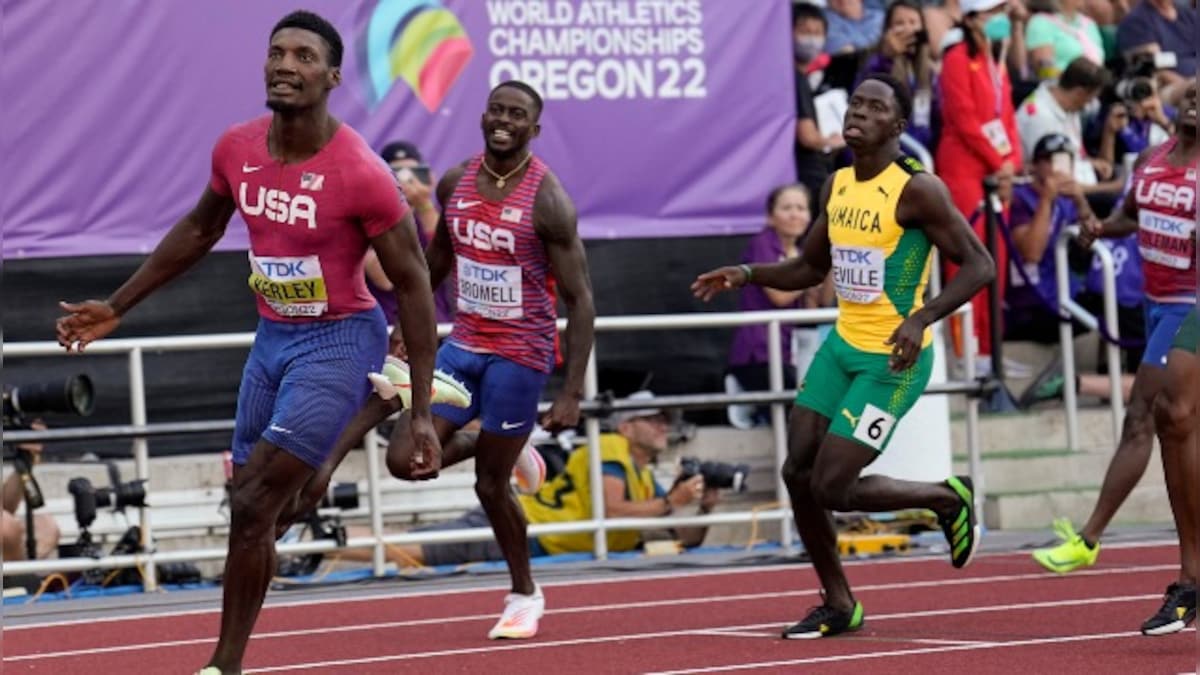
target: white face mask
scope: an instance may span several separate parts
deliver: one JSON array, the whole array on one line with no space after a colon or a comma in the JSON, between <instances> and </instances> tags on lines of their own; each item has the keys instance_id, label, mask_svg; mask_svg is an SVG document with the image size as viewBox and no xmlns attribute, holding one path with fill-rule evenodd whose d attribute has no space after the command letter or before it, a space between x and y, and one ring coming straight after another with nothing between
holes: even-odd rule
<instances>
[{"instance_id":1,"label":"white face mask","mask_svg":"<svg viewBox=\"0 0 1200 675\"><path fill-rule=\"evenodd\" d=\"M816 36L801 35L794 38L794 54L796 59L804 63L810 62L822 53L825 45L825 38Z\"/></svg>"}]
</instances>

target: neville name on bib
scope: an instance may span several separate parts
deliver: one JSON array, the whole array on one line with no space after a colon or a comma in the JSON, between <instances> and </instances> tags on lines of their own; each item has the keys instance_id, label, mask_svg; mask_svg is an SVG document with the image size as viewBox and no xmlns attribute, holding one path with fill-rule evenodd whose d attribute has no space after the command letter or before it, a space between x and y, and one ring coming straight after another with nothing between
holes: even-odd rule
<instances>
[{"instance_id":1,"label":"neville name on bib","mask_svg":"<svg viewBox=\"0 0 1200 675\"><path fill-rule=\"evenodd\" d=\"M534 229L533 216L536 194L548 167L534 156L520 182L504 200L496 202L485 199L475 188L483 154L470 159L445 209L446 221L456 258L453 280L457 295L457 315L449 341L471 351L496 354L540 372L551 372L554 362L556 307L549 262L544 245Z\"/></svg>"}]
</instances>

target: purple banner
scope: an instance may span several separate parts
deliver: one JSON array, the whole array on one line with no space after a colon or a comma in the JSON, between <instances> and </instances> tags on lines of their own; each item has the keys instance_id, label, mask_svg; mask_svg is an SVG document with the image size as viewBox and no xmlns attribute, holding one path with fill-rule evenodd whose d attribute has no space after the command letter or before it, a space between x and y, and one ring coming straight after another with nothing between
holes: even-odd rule
<instances>
[{"instance_id":1,"label":"purple banner","mask_svg":"<svg viewBox=\"0 0 1200 675\"><path fill-rule=\"evenodd\" d=\"M772 186L795 179L791 153L794 121L788 0L311 0L301 4L335 22L345 42L342 85L331 96L331 110L378 148L396 138L414 141L437 174L483 148L479 122L490 86L507 79L525 79L542 93L547 103L534 149L555 170L578 205L582 235L593 239L732 234L761 228L764 196ZM271 27L297 3L232 0L74 0L49 7L42 0L2 0L4 58L0 63L0 90L6 103L0 199L4 258L146 253L197 200L208 178L212 145L227 126L264 113L263 67ZM235 217L219 249L246 248L245 226Z\"/></svg>"}]
</instances>

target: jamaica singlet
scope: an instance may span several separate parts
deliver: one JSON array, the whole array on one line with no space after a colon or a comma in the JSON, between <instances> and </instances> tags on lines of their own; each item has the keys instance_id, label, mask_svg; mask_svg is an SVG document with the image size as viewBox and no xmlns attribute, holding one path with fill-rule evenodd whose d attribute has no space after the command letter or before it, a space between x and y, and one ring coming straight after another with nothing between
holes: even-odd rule
<instances>
[{"instance_id":1,"label":"jamaica singlet","mask_svg":"<svg viewBox=\"0 0 1200 675\"><path fill-rule=\"evenodd\" d=\"M915 160L906 157L898 160L868 181L858 181L852 168L844 168L835 173L826 210L834 284L838 299L839 312L836 331L849 345L864 352L886 354L893 348L885 343L903 320L923 305L923 296L929 277L931 244L923 230L903 228L896 219L897 207L904 188L913 175L924 170ZM932 343L932 332L926 328L922 346Z\"/></svg>"},{"instance_id":2,"label":"jamaica singlet","mask_svg":"<svg viewBox=\"0 0 1200 675\"><path fill-rule=\"evenodd\" d=\"M470 160L445 209L445 216L456 259L453 277L457 298L457 315L449 341L469 351L497 354L526 367L545 373L552 371L555 353L556 311L549 260L543 243L534 228L533 219L536 195L548 168L539 158L533 157L520 183L502 202L486 200L476 189L477 176L483 157L481 153Z\"/></svg>"}]
</instances>

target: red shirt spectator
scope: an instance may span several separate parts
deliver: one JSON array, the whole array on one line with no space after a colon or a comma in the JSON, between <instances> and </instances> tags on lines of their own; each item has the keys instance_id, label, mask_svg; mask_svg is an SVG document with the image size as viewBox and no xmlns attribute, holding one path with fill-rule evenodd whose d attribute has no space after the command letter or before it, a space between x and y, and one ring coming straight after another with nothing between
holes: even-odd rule
<instances>
[{"instance_id":1,"label":"red shirt spectator","mask_svg":"<svg viewBox=\"0 0 1200 675\"><path fill-rule=\"evenodd\" d=\"M936 167L940 178L945 182L958 209L968 218L978 213L983 197L982 183L985 177L995 174L1001 176L1010 190L1013 172L1022 165L1021 148L1012 100L1012 87L1004 60L993 58L991 42L985 34L984 24L1005 12L1005 0L963 0L964 19L960 25L961 40L946 49L939 84L943 109L943 128L936 155ZM985 292L980 292L973 300L975 328L981 355L991 355L989 315ZM1004 289L1007 261L1003 246L995 252L998 284ZM984 219L977 215L971 223L979 237L984 237ZM947 265L949 275L956 271L952 265Z\"/></svg>"}]
</instances>

